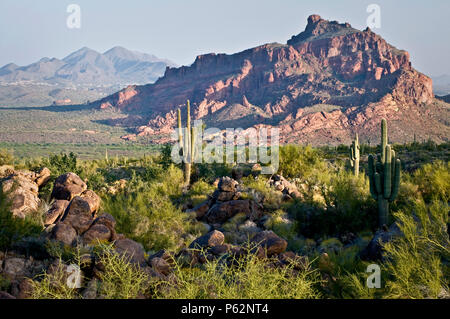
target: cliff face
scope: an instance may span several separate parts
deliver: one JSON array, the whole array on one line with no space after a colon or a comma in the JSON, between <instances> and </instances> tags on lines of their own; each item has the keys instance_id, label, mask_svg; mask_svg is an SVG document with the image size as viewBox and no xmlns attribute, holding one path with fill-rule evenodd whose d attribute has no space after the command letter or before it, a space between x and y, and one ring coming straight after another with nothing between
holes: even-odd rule
<instances>
[{"instance_id":1,"label":"cliff face","mask_svg":"<svg viewBox=\"0 0 450 319\"><path fill-rule=\"evenodd\" d=\"M437 132L428 130L429 137L443 141L449 136L447 126L436 118L438 111L448 115L448 106L435 101L430 78L411 68L408 52L397 49L369 29L362 31L352 28L349 24L323 20L317 15L311 15L304 32L292 37L286 44L267 44L231 55L221 54L209 54L198 56L192 65L178 68L167 68L164 76L154 84L142 86L132 86L98 102L101 108L114 107L127 111L142 111L149 115L148 125L137 128L137 135L168 134L176 124L176 109L180 107L184 110L187 98L191 100L194 118L203 120L207 125L221 128L232 127L248 128L257 125L277 126L282 129L282 142L305 142L315 144L332 144L347 143L357 131L364 139L377 135L381 115L394 122L390 127L401 128L403 132L392 132L396 141L406 141L415 133L414 128L403 128L404 121L413 119L416 123L415 128L430 126Z\"/></svg>"}]
</instances>

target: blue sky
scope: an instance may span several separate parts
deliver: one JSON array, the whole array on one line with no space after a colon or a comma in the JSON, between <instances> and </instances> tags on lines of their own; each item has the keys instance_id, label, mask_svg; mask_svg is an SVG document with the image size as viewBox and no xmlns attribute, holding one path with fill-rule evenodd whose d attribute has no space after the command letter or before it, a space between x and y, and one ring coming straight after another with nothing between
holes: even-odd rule
<instances>
[{"instance_id":1,"label":"blue sky","mask_svg":"<svg viewBox=\"0 0 450 319\"><path fill-rule=\"evenodd\" d=\"M414 68L429 75L450 74L450 43L449 39L450 23L450 0L423 1L419 0L318 0L314 1L288 0L131 0L124 1L100 0L0 0L0 66L12 62L21 65L29 64L45 56L61 58L84 46L103 52L117 45L167 58L184 65L192 63L196 55L212 52L233 53L268 42L286 42L292 35L300 33L306 27L306 20L309 15L315 13L326 19L347 22L359 29L365 29L368 15L366 9L369 4L378 4L381 9L381 28L373 30L395 46L410 52ZM66 27L67 6L74 3L81 7L81 29L70 29Z\"/></svg>"}]
</instances>

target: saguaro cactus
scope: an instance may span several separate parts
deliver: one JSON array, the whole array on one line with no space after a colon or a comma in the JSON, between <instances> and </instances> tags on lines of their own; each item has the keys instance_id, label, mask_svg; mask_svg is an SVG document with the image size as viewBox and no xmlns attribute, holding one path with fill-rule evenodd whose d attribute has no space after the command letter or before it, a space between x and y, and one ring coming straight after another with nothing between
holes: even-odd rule
<instances>
[{"instance_id":1,"label":"saguaro cactus","mask_svg":"<svg viewBox=\"0 0 450 319\"><path fill-rule=\"evenodd\" d=\"M191 167L195 157L195 145L196 127L191 127L190 108L190 102L188 99L187 104L187 126L185 130L185 134L183 134L182 124L181 117L181 112L178 108L178 126L180 149L181 149L184 166L184 181L185 185L190 185Z\"/></svg>"},{"instance_id":2,"label":"saguaro cactus","mask_svg":"<svg viewBox=\"0 0 450 319\"><path fill-rule=\"evenodd\" d=\"M359 138L357 133L355 139L350 147L350 163L352 168L353 166L354 175L357 176L359 175L359 167L360 155L360 151Z\"/></svg>"},{"instance_id":3,"label":"saguaro cactus","mask_svg":"<svg viewBox=\"0 0 450 319\"><path fill-rule=\"evenodd\" d=\"M394 201L397 197L400 183L401 165L401 161L395 157L395 153L392 148L388 143L387 130L387 124L385 119L382 119L381 126L381 154L377 155L377 159L372 155L369 156L368 175L370 183L370 190L372 197L378 201L379 226L381 227L387 223L389 208L389 203Z\"/></svg>"}]
</instances>

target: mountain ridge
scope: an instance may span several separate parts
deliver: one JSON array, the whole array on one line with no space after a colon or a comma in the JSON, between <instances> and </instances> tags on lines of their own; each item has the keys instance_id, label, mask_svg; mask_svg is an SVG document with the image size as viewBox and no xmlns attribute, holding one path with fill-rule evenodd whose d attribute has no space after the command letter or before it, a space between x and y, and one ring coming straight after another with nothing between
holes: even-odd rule
<instances>
[{"instance_id":1,"label":"mountain ridge","mask_svg":"<svg viewBox=\"0 0 450 319\"><path fill-rule=\"evenodd\" d=\"M165 74L154 83L142 86L131 86L99 101L95 105L103 109L113 107L129 112L143 112L148 114L148 124L137 128L136 136L157 136L170 133L176 124L176 111L179 107L185 112L185 100L191 100L193 119L202 119L210 126L222 128L228 123L241 126L245 129L260 126L277 127L281 129L282 143L335 144L348 143L357 132L363 139L370 139L378 135L379 119L384 116L391 121L394 130L393 139L400 142L412 139L416 132L425 132L429 137L438 141L445 141L449 135L447 123L439 119L439 114L448 114L448 105L435 99L431 79L413 68L407 51L397 49L368 28L363 31L352 28L350 24L324 20L319 15L311 15L304 31L294 36L284 44L275 43L265 44L233 54L212 53L197 56L192 65L166 69ZM308 107L315 107L316 112L303 112ZM167 142L166 137L155 142ZM416 123L412 127L406 123Z\"/></svg>"},{"instance_id":2,"label":"mountain ridge","mask_svg":"<svg viewBox=\"0 0 450 319\"><path fill-rule=\"evenodd\" d=\"M88 86L93 84L112 85L144 84L153 82L163 74L166 66L176 66L176 64L166 59L161 59L153 55L129 50L119 46L116 46L102 53L87 47L82 48L69 54L62 59L45 57L36 62L23 66L12 63L7 64L0 68L0 83L6 84L14 82L45 82L53 84L72 85L84 85ZM134 72L127 70L131 67L134 67ZM137 73L131 79L130 73ZM120 68L117 67L119 62Z\"/></svg>"}]
</instances>

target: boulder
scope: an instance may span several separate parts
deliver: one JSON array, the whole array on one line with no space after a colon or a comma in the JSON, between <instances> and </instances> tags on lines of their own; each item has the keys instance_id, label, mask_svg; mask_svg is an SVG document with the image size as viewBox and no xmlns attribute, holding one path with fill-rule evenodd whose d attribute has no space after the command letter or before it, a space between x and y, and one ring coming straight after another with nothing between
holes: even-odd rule
<instances>
[{"instance_id":1,"label":"boulder","mask_svg":"<svg viewBox=\"0 0 450 319\"><path fill-rule=\"evenodd\" d=\"M237 187L239 184L237 181L227 176L226 177L222 177L219 181L218 185L218 189L221 191L230 192L235 192L237 191Z\"/></svg>"},{"instance_id":2,"label":"boulder","mask_svg":"<svg viewBox=\"0 0 450 319\"><path fill-rule=\"evenodd\" d=\"M94 221L94 225L99 224L105 225L111 232L114 232L116 224L116 222L113 216L109 214L105 213L100 216Z\"/></svg>"},{"instance_id":3,"label":"boulder","mask_svg":"<svg viewBox=\"0 0 450 319\"><path fill-rule=\"evenodd\" d=\"M19 299L28 299L32 297L33 289L33 283L32 279L28 278L25 278L19 282L18 283L16 287L17 291L13 291L13 294Z\"/></svg>"},{"instance_id":4,"label":"boulder","mask_svg":"<svg viewBox=\"0 0 450 319\"><path fill-rule=\"evenodd\" d=\"M66 211L65 216L61 219L66 223L72 225L72 227L76 229L79 235L80 235L87 231L93 222L94 216L99 207L100 203L100 198L92 191L89 190L82 193L81 196L75 196Z\"/></svg>"},{"instance_id":5,"label":"boulder","mask_svg":"<svg viewBox=\"0 0 450 319\"><path fill-rule=\"evenodd\" d=\"M13 174L14 172L14 167L10 165L4 165L0 166L0 179L5 178Z\"/></svg>"},{"instance_id":6,"label":"boulder","mask_svg":"<svg viewBox=\"0 0 450 319\"><path fill-rule=\"evenodd\" d=\"M0 291L0 299L15 299L17 298L8 293L4 291Z\"/></svg>"},{"instance_id":7,"label":"boulder","mask_svg":"<svg viewBox=\"0 0 450 319\"><path fill-rule=\"evenodd\" d=\"M225 237L223 233L217 230L214 230L196 239L190 244L189 248L194 249L199 249L217 246L217 245L221 245L224 243Z\"/></svg>"},{"instance_id":8,"label":"boulder","mask_svg":"<svg viewBox=\"0 0 450 319\"><path fill-rule=\"evenodd\" d=\"M75 229L70 225L65 223L61 223L56 224L51 233L51 239L53 239L61 242L65 244L70 246L74 244L77 238L77 233Z\"/></svg>"},{"instance_id":9,"label":"boulder","mask_svg":"<svg viewBox=\"0 0 450 319\"><path fill-rule=\"evenodd\" d=\"M272 231L263 231L258 233L252 238L251 243L259 246L263 248L265 252L268 257L282 253L286 250L287 246L287 241L277 235Z\"/></svg>"},{"instance_id":10,"label":"boulder","mask_svg":"<svg viewBox=\"0 0 450 319\"><path fill-rule=\"evenodd\" d=\"M232 247L230 244L222 244L220 245L216 245L210 248L209 250L213 255L220 256L230 252Z\"/></svg>"},{"instance_id":11,"label":"boulder","mask_svg":"<svg viewBox=\"0 0 450 319\"><path fill-rule=\"evenodd\" d=\"M178 264L183 267L192 267L197 264L199 263L198 256L198 254L194 251L190 249L184 248L175 256Z\"/></svg>"},{"instance_id":12,"label":"boulder","mask_svg":"<svg viewBox=\"0 0 450 319\"><path fill-rule=\"evenodd\" d=\"M77 175L73 173L67 173L58 177L55 181L53 190L51 196L51 198L67 200L72 200L76 196L81 195L87 188L86 183Z\"/></svg>"},{"instance_id":13,"label":"boulder","mask_svg":"<svg viewBox=\"0 0 450 319\"><path fill-rule=\"evenodd\" d=\"M98 241L109 241L111 238L111 231L106 225L100 224L94 224L83 234L82 239L84 244L88 244L95 243Z\"/></svg>"},{"instance_id":14,"label":"boulder","mask_svg":"<svg viewBox=\"0 0 450 319\"><path fill-rule=\"evenodd\" d=\"M377 231L371 240L368 245L360 254L361 260L372 261L383 260L383 244L389 242L402 234L398 226L394 223L389 229L385 229Z\"/></svg>"},{"instance_id":15,"label":"boulder","mask_svg":"<svg viewBox=\"0 0 450 319\"><path fill-rule=\"evenodd\" d=\"M250 234L260 232L261 230L256 224L256 223L250 220L246 220L244 223L238 226L238 230L241 232L242 232Z\"/></svg>"},{"instance_id":16,"label":"boulder","mask_svg":"<svg viewBox=\"0 0 450 319\"><path fill-rule=\"evenodd\" d=\"M38 186L39 187L43 186L50 180L51 174L50 170L46 167L44 167L37 173L35 178L34 180L35 182Z\"/></svg>"},{"instance_id":17,"label":"boulder","mask_svg":"<svg viewBox=\"0 0 450 319\"><path fill-rule=\"evenodd\" d=\"M189 210L186 210L186 213L195 213L196 218L199 219L200 219L205 216L205 215L208 211L210 207L209 204L209 200L206 201L199 204L193 208Z\"/></svg>"},{"instance_id":18,"label":"boulder","mask_svg":"<svg viewBox=\"0 0 450 319\"><path fill-rule=\"evenodd\" d=\"M216 190L213 194L212 196L214 200L223 202L232 200L236 200L240 198L241 194L240 192L230 192L226 191Z\"/></svg>"},{"instance_id":19,"label":"boulder","mask_svg":"<svg viewBox=\"0 0 450 319\"><path fill-rule=\"evenodd\" d=\"M172 253L164 249L162 249L149 257L148 260L148 264L150 265L153 263L151 262L153 258L160 258L166 261L171 267L175 266L175 262L174 257Z\"/></svg>"},{"instance_id":20,"label":"boulder","mask_svg":"<svg viewBox=\"0 0 450 319\"><path fill-rule=\"evenodd\" d=\"M277 190L282 192L285 200L289 200L293 198L301 198L302 196L297 187L294 183L292 183L287 180L282 176L277 174L277 175L272 176L269 183L272 186Z\"/></svg>"},{"instance_id":21,"label":"boulder","mask_svg":"<svg viewBox=\"0 0 450 319\"><path fill-rule=\"evenodd\" d=\"M50 208L47 212L44 217L44 225L47 226L56 223L58 220L64 213L69 204L69 201L65 200L57 200L52 203L52 204Z\"/></svg>"},{"instance_id":22,"label":"boulder","mask_svg":"<svg viewBox=\"0 0 450 319\"><path fill-rule=\"evenodd\" d=\"M3 267L3 275L10 279L19 278L25 275L26 271L26 260L25 258L15 257L11 257L6 259L5 259Z\"/></svg>"},{"instance_id":23,"label":"boulder","mask_svg":"<svg viewBox=\"0 0 450 319\"><path fill-rule=\"evenodd\" d=\"M115 244L115 249L118 253L123 255L127 257L131 263L136 263L138 264L145 263L145 253L144 249L142 245L130 239L124 238L125 239L120 239L115 241L114 246Z\"/></svg>"},{"instance_id":24,"label":"boulder","mask_svg":"<svg viewBox=\"0 0 450 319\"><path fill-rule=\"evenodd\" d=\"M227 202L217 203L213 205L206 215L206 220L207 218L208 223L213 224L218 223L222 223L226 221L230 218L239 213L244 213L250 215L251 211L250 206L250 200L233 200Z\"/></svg>"},{"instance_id":25,"label":"boulder","mask_svg":"<svg viewBox=\"0 0 450 319\"><path fill-rule=\"evenodd\" d=\"M155 257L151 259L151 264L150 264L154 270L161 274L166 276L170 274L171 270L171 268L168 262L162 258L156 257Z\"/></svg>"},{"instance_id":26,"label":"boulder","mask_svg":"<svg viewBox=\"0 0 450 319\"><path fill-rule=\"evenodd\" d=\"M22 172L15 172L14 174L9 176L2 184L2 189L10 202L11 206L10 211L15 217L24 218L31 213L37 211L41 202L38 196L39 187L36 183L27 176L29 175Z\"/></svg>"}]
</instances>

